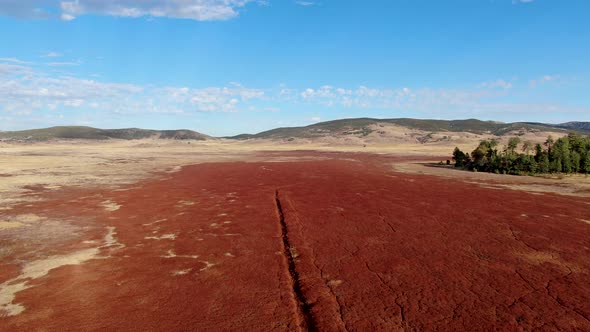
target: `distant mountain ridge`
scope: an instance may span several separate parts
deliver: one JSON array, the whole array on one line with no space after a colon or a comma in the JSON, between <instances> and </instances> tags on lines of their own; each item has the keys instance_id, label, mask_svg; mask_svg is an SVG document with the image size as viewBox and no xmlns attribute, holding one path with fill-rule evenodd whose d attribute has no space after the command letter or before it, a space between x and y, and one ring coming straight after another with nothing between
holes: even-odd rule
<instances>
[{"instance_id":1,"label":"distant mountain ridge","mask_svg":"<svg viewBox=\"0 0 590 332\"><path fill-rule=\"evenodd\" d=\"M475 119L457 120L427 120L406 118L390 119L360 118L322 122L302 127L294 127L278 128L254 134L243 134L227 138L236 139L277 138L309 138L333 135L358 135L365 136L376 130L375 126L390 124L417 130L433 132L466 132L476 134L491 134L501 136L511 132L522 130L535 131L553 131L562 132L575 131L590 134L590 122L570 122L562 124L550 124L527 122L504 123L493 121L484 121Z\"/></svg>"},{"instance_id":2,"label":"distant mountain ridge","mask_svg":"<svg viewBox=\"0 0 590 332\"><path fill-rule=\"evenodd\" d=\"M212 137L190 130L149 130L136 128L116 129L100 129L91 127L79 126L59 126L47 128L17 131L0 132L0 139L9 140L43 141L55 139L80 139L97 140L118 139L131 140L135 139L154 138L184 140L205 140Z\"/></svg>"},{"instance_id":3,"label":"distant mountain ridge","mask_svg":"<svg viewBox=\"0 0 590 332\"><path fill-rule=\"evenodd\" d=\"M365 137L369 135L382 132L380 128L393 125L409 129L429 133L464 132L474 134L490 134L500 136L522 132L531 132L540 131L565 133L576 132L581 134L590 135L590 122L570 122L559 124L548 124L532 122L523 122L507 123L492 121L484 121L475 119L457 120L432 120L405 118L389 119L362 118L336 120L318 123L307 126L278 128L254 134L244 134L223 138L236 140L259 139L282 139L334 137ZM10 131L0 132L0 139L4 140L35 141L43 141L59 139L78 139L99 140L118 139L129 140L151 138L179 140L206 140L215 138L204 134L190 130L151 130L135 128L117 129L103 129L81 126L60 126L48 128L17 131Z\"/></svg>"},{"instance_id":4,"label":"distant mountain ridge","mask_svg":"<svg viewBox=\"0 0 590 332\"><path fill-rule=\"evenodd\" d=\"M590 131L590 122L568 122L566 123L565 123L557 125L558 127L563 128L569 129L586 131Z\"/></svg>"}]
</instances>

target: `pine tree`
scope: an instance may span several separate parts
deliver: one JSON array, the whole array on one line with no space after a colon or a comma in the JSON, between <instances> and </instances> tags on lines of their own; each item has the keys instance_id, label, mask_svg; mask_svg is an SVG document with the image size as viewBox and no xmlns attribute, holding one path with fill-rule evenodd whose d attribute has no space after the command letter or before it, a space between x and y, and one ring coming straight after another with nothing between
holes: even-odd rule
<instances>
[{"instance_id":1,"label":"pine tree","mask_svg":"<svg viewBox=\"0 0 590 332\"><path fill-rule=\"evenodd\" d=\"M546 173L550 172L550 165L548 155L547 153L543 153L539 160L538 171L541 173Z\"/></svg>"},{"instance_id":2,"label":"pine tree","mask_svg":"<svg viewBox=\"0 0 590 332\"><path fill-rule=\"evenodd\" d=\"M556 172L558 173L563 171L563 168L562 163L560 158L559 158L557 159L556 159L552 162L551 169L552 172Z\"/></svg>"},{"instance_id":3,"label":"pine tree","mask_svg":"<svg viewBox=\"0 0 590 332\"><path fill-rule=\"evenodd\" d=\"M580 169L580 167L581 157L579 153L575 151L572 151L570 154L571 167L571 171L575 173L577 173Z\"/></svg>"}]
</instances>

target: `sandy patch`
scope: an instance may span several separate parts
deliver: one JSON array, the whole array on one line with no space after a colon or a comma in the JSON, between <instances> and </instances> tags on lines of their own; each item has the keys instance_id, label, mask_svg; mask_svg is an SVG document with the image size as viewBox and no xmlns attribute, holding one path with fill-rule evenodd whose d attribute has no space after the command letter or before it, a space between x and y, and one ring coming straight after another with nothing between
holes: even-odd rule
<instances>
[{"instance_id":1,"label":"sandy patch","mask_svg":"<svg viewBox=\"0 0 590 332\"><path fill-rule=\"evenodd\" d=\"M15 217L15 220L25 223L34 223L42 220L43 218L35 214L23 214Z\"/></svg>"},{"instance_id":2,"label":"sandy patch","mask_svg":"<svg viewBox=\"0 0 590 332\"><path fill-rule=\"evenodd\" d=\"M523 254L519 255L527 261L533 264L538 265L545 263L550 263L558 265L562 265L562 261L557 253L536 251L536 252Z\"/></svg>"},{"instance_id":3,"label":"sandy patch","mask_svg":"<svg viewBox=\"0 0 590 332\"><path fill-rule=\"evenodd\" d=\"M30 226L30 225L38 222L44 219L36 214L23 214L7 218L7 220L0 221L0 230L13 229Z\"/></svg>"},{"instance_id":4,"label":"sandy patch","mask_svg":"<svg viewBox=\"0 0 590 332\"><path fill-rule=\"evenodd\" d=\"M23 227L28 225L18 222L10 222L0 221L0 230L7 229L13 229Z\"/></svg>"},{"instance_id":5,"label":"sandy patch","mask_svg":"<svg viewBox=\"0 0 590 332\"><path fill-rule=\"evenodd\" d=\"M590 220L581 219L577 219L585 223L590 224Z\"/></svg>"},{"instance_id":6,"label":"sandy patch","mask_svg":"<svg viewBox=\"0 0 590 332\"><path fill-rule=\"evenodd\" d=\"M340 286L343 282L342 280L330 280L327 282L328 286L332 287L336 287Z\"/></svg>"}]
</instances>

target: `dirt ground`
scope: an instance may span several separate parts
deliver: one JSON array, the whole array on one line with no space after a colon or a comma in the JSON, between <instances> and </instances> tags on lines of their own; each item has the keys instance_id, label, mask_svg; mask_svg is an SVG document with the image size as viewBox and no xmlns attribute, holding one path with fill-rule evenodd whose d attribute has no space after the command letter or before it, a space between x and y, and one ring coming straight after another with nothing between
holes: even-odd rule
<instances>
[{"instance_id":1,"label":"dirt ground","mask_svg":"<svg viewBox=\"0 0 590 332\"><path fill-rule=\"evenodd\" d=\"M429 167L422 164L446 156L435 148L421 156L413 151L386 147L366 153L363 147L349 147L341 151L275 151L262 145L253 148L243 145L118 142L110 145L81 143L57 145L1 146L0 156L0 331L133 330L436 330L590 330L590 200L584 191L586 178L562 179L515 178Z\"/></svg>"}]
</instances>

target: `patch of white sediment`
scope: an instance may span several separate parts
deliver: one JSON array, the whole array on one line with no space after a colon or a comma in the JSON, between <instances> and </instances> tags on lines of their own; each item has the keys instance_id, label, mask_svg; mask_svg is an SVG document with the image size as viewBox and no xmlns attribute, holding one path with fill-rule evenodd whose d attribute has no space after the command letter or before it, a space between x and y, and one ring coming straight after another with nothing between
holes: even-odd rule
<instances>
[{"instance_id":1,"label":"patch of white sediment","mask_svg":"<svg viewBox=\"0 0 590 332\"><path fill-rule=\"evenodd\" d=\"M195 202L186 200L180 200L179 202L178 200L177 206L179 207L186 206L190 206L195 205Z\"/></svg>"},{"instance_id":2,"label":"patch of white sediment","mask_svg":"<svg viewBox=\"0 0 590 332\"><path fill-rule=\"evenodd\" d=\"M93 259L106 258L99 256L101 248L116 247L116 249L124 247L124 245L118 243L115 237L116 234L115 227L107 227L108 231L104 238L104 244L98 247L83 249L68 254L52 256L42 259L29 262L24 265L19 276L0 284L0 317L5 316L14 316L23 312L26 308L21 304L17 303L13 303L17 293L35 286L29 284L31 281L46 276L52 270L61 267L71 265L79 265Z\"/></svg>"},{"instance_id":3,"label":"patch of white sediment","mask_svg":"<svg viewBox=\"0 0 590 332\"><path fill-rule=\"evenodd\" d=\"M167 254L165 256L161 256L159 257L166 258L187 258L196 259L200 256L196 255L178 255L173 251L175 250L168 250Z\"/></svg>"},{"instance_id":4,"label":"patch of white sediment","mask_svg":"<svg viewBox=\"0 0 590 332\"><path fill-rule=\"evenodd\" d=\"M101 201L101 206L107 211L112 212L116 211L120 209L121 205L120 205L116 203L111 200L107 200L102 202Z\"/></svg>"},{"instance_id":5,"label":"patch of white sediment","mask_svg":"<svg viewBox=\"0 0 590 332\"><path fill-rule=\"evenodd\" d=\"M99 252L99 248L91 248L81 250L65 255L53 256L43 259L30 262L24 266L19 276L0 285L0 309L6 313L5 315L10 316L18 315L25 310L23 304L16 304L12 303L17 293L23 290L30 288L29 281L35 279L40 278L48 274L51 270L68 265L78 265L95 258Z\"/></svg>"},{"instance_id":6,"label":"patch of white sediment","mask_svg":"<svg viewBox=\"0 0 590 332\"><path fill-rule=\"evenodd\" d=\"M159 240L175 240L176 238L176 234L165 234L161 236L154 236L144 237L144 239Z\"/></svg>"},{"instance_id":7,"label":"patch of white sediment","mask_svg":"<svg viewBox=\"0 0 590 332\"><path fill-rule=\"evenodd\" d=\"M206 261L202 261L202 263L206 265L206 266L200 269L199 271L203 272L204 271L205 271L214 266L217 265L217 264Z\"/></svg>"},{"instance_id":8,"label":"patch of white sediment","mask_svg":"<svg viewBox=\"0 0 590 332\"><path fill-rule=\"evenodd\" d=\"M166 171L166 173L174 173L179 172L182 168L182 166L175 166Z\"/></svg>"},{"instance_id":9,"label":"patch of white sediment","mask_svg":"<svg viewBox=\"0 0 590 332\"><path fill-rule=\"evenodd\" d=\"M167 219L161 219L154 221L154 222L142 224L144 226L148 226L163 222L163 221L167 221Z\"/></svg>"},{"instance_id":10,"label":"patch of white sediment","mask_svg":"<svg viewBox=\"0 0 590 332\"><path fill-rule=\"evenodd\" d=\"M116 229L115 227L109 226L108 228L107 226L108 232L105 236L104 240L105 244L99 248L115 247L111 249L119 249L124 247L126 246L120 243L119 243L115 237L116 233L117 235Z\"/></svg>"},{"instance_id":11,"label":"patch of white sediment","mask_svg":"<svg viewBox=\"0 0 590 332\"><path fill-rule=\"evenodd\" d=\"M172 274L172 275L177 276L185 275L191 272L193 270L189 268L189 269L173 271Z\"/></svg>"}]
</instances>

